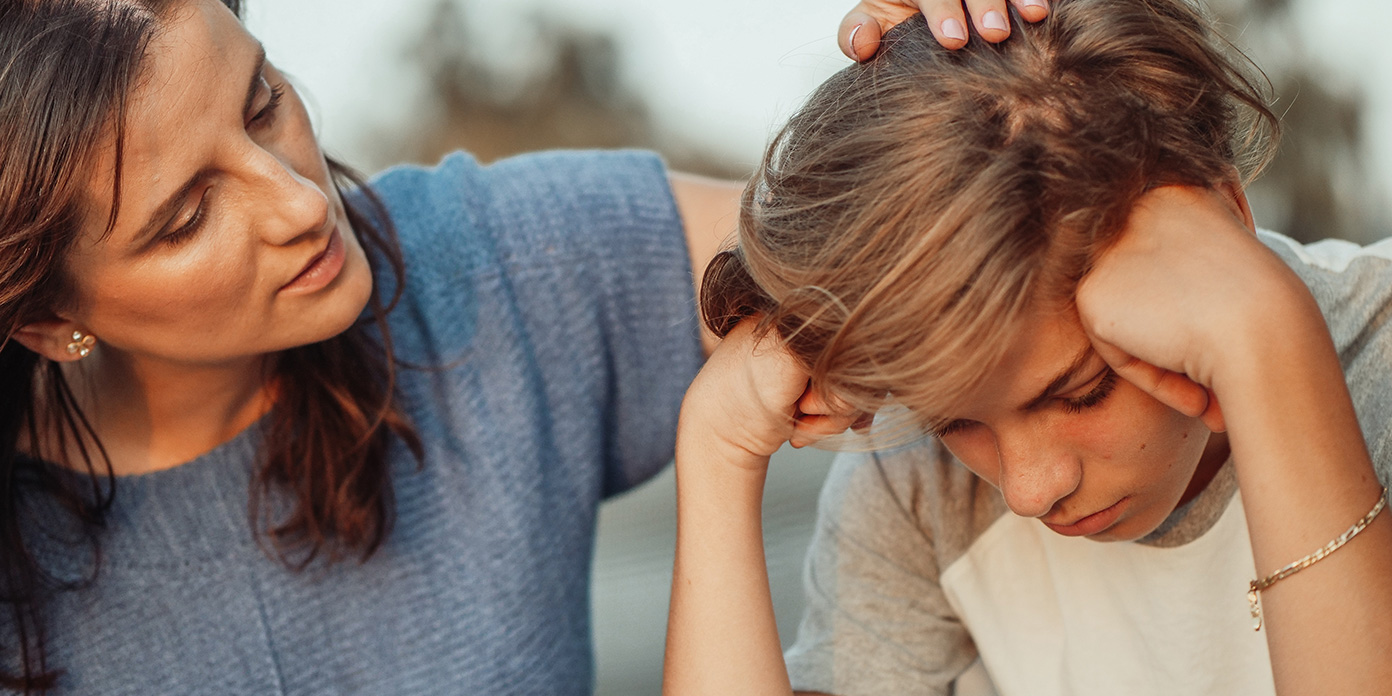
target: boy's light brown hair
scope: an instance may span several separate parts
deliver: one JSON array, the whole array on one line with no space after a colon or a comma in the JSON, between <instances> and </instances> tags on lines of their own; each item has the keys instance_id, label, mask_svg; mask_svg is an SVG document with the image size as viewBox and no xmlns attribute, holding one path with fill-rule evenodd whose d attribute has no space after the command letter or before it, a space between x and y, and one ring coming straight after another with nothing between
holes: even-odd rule
<instances>
[{"instance_id":1,"label":"boy's light brown hair","mask_svg":"<svg viewBox=\"0 0 1392 696\"><path fill-rule=\"evenodd\" d=\"M702 282L701 305L707 325L722 337L744 318L760 315L763 329L775 329L812 372L813 385L866 411L883 405L886 394L931 426L977 385L1002 356L1023 314L1050 302L1067 312L1079 281L1119 232L1137 198L1151 188L1173 184L1204 186L1254 177L1274 153L1278 124L1262 90L1266 83L1254 66L1212 30L1210 18L1184 0L1057 0L1050 18L1034 26L1013 17L1012 37L997 46L976 39L956 52L940 47L919 15L888 32L873 60L844 69L825 82L774 139L743 196L737 247L716 257Z\"/></svg>"}]
</instances>

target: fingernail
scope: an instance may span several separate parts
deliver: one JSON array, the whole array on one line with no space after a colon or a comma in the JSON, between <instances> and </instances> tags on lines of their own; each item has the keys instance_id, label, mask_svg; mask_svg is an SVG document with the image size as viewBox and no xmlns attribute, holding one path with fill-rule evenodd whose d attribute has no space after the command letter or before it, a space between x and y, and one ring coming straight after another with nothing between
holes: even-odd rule
<instances>
[{"instance_id":1,"label":"fingernail","mask_svg":"<svg viewBox=\"0 0 1392 696\"><path fill-rule=\"evenodd\" d=\"M854 41L857 33L863 25L858 23L851 31L848 40L848 46L850 50L850 53L853 59L858 59L858 54L857 54Z\"/></svg>"},{"instance_id":2,"label":"fingernail","mask_svg":"<svg viewBox=\"0 0 1392 696\"><path fill-rule=\"evenodd\" d=\"M1004 16L999 11L991 10L983 15L982 20L982 28L995 30L1008 31L1009 26Z\"/></svg>"},{"instance_id":3,"label":"fingernail","mask_svg":"<svg viewBox=\"0 0 1392 696\"><path fill-rule=\"evenodd\" d=\"M967 38L967 34L965 28L961 22L954 18L943 21L941 29L943 35L948 38L965 41Z\"/></svg>"},{"instance_id":4,"label":"fingernail","mask_svg":"<svg viewBox=\"0 0 1392 696\"><path fill-rule=\"evenodd\" d=\"M1047 9L1047 3L1043 0L1021 0L1020 4L1024 7L1038 7Z\"/></svg>"}]
</instances>

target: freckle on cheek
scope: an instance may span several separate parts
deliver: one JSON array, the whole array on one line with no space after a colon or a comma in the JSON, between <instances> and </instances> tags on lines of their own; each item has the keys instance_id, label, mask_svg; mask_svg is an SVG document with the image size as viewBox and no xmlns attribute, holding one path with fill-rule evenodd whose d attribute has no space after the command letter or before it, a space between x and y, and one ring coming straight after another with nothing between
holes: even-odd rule
<instances>
[{"instance_id":1,"label":"freckle on cheek","mask_svg":"<svg viewBox=\"0 0 1392 696\"><path fill-rule=\"evenodd\" d=\"M1140 446L1140 450L1142 450L1142 451L1146 449L1147 445L1146 443L1142 443Z\"/></svg>"}]
</instances>

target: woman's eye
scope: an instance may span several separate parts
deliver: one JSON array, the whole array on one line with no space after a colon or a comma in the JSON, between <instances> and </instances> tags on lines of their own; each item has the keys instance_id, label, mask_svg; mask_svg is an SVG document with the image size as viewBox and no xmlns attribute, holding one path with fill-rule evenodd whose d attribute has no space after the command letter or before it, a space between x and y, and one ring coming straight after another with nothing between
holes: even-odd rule
<instances>
[{"instance_id":1,"label":"woman's eye","mask_svg":"<svg viewBox=\"0 0 1392 696\"><path fill-rule=\"evenodd\" d=\"M202 226L206 218L206 212L208 196L205 192L189 220L174 230L163 236L160 241L164 246L176 247L192 238Z\"/></svg>"},{"instance_id":2,"label":"woman's eye","mask_svg":"<svg viewBox=\"0 0 1392 696\"><path fill-rule=\"evenodd\" d=\"M285 86L283 85L267 86L270 90L270 97L266 104L248 121L248 126L270 126L274 121L277 110L281 103L284 95Z\"/></svg>"},{"instance_id":3,"label":"woman's eye","mask_svg":"<svg viewBox=\"0 0 1392 696\"><path fill-rule=\"evenodd\" d=\"M1105 371L1099 382L1091 391L1081 396L1061 399L1064 409L1070 413L1077 413L1096 406L1103 402L1111 393L1116 386L1119 378L1116 372L1109 367Z\"/></svg>"}]
</instances>

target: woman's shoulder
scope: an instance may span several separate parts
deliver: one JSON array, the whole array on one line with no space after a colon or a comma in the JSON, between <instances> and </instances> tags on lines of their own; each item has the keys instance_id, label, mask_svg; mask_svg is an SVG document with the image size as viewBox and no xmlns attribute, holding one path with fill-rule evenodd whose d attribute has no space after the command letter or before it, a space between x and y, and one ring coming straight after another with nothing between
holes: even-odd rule
<instances>
[{"instance_id":1,"label":"woman's shoulder","mask_svg":"<svg viewBox=\"0 0 1392 696\"><path fill-rule=\"evenodd\" d=\"M419 308L411 316L438 324L469 326L483 303L519 308L513 319L535 319L547 314L549 306L564 298L571 306L590 307L610 296L632 305L643 294L655 307L659 300L686 303L691 291L681 219L673 202L664 164L655 154L639 151L553 151L520 155L485 164L465 152L450 153L434 166L404 165L391 168L372 178L369 188L382 202L395 230L405 267L404 305ZM663 277L681 275L681 282L659 283L648 276L632 283L622 268L633 265L669 270ZM392 278L382 274L384 294Z\"/></svg>"},{"instance_id":2,"label":"woman's shoulder","mask_svg":"<svg viewBox=\"0 0 1392 696\"><path fill-rule=\"evenodd\" d=\"M620 151L552 151L523 154L485 164L465 152L450 153L434 166L404 165L391 168L374 177L370 185L384 203L406 251L448 251L451 259L470 249L478 254L474 261L488 259L512 263L547 262L559 255L588 252L587 240L615 229L681 227L662 160L650 152L624 150Z\"/></svg>"}]
</instances>

